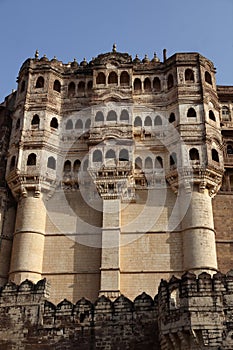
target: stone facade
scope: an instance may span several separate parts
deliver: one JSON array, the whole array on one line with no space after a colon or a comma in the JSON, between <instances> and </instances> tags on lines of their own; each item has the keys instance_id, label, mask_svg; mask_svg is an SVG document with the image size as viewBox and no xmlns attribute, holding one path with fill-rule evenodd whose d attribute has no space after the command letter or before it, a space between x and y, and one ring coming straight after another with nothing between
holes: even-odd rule
<instances>
[{"instance_id":1,"label":"stone facade","mask_svg":"<svg viewBox=\"0 0 233 350\"><path fill-rule=\"evenodd\" d=\"M74 304L65 299L56 305L48 301L50 287L45 279L34 284L27 280L23 282L18 286L10 282L1 289L0 300L0 349L8 350L41 349L78 349L82 350L91 349L99 349L104 350L111 349L190 350L210 349L217 350L231 350L233 346L233 328L232 324L233 310L233 272L231 271L225 275L218 272L212 276L204 272L198 276L188 272L179 279L173 276L169 282L162 280L159 289L158 295L153 299L144 292L132 301L121 294L114 302L102 295L93 303L83 297Z\"/></svg>"},{"instance_id":2,"label":"stone facade","mask_svg":"<svg viewBox=\"0 0 233 350\"><path fill-rule=\"evenodd\" d=\"M129 299L134 301L157 293L161 279L180 278L187 272L211 279L220 271L224 274L232 268L232 246L231 229L232 225L233 153L232 129L233 123L233 86L216 86L214 64L198 53L178 53L168 58L164 49L162 62L155 56L151 61L147 56L142 60L117 51L114 44L112 52L100 55L88 62L84 59L80 64L73 62L65 64L55 58L51 60L36 53L34 58L26 60L19 71L17 91L8 96L0 106L0 227L1 231L0 264L0 280L2 286L9 282L21 286L26 279L36 283L44 278L51 284L49 303L59 304L63 298L70 300L68 309L74 310L74 303L84 297L93 303L104 295L113 308L118 303L127 304L135 320L136 307ZM185 348L185 341L181 340L178 328L174 330L174 337L168 337L166 327L161 312L162 301L158 307L151 301L148 332L159 324L160 331L153 341L147 339L147 347L156 348L159 340L162 349ZM139 345L133 343L134 331L129 331L126 342L128 347L137 349ZM91 342L93 329L88 326L89 338L87 348L98 348L96 340ZM49 304L42 298L37 307L46 309ZM205 343L212 348L221 341ZM19 303L21 319L25 320L22 309ZM17 294L21 287L12 287ZM179 323L183 332L182 319Z\"/></svg>"}]
</instances>

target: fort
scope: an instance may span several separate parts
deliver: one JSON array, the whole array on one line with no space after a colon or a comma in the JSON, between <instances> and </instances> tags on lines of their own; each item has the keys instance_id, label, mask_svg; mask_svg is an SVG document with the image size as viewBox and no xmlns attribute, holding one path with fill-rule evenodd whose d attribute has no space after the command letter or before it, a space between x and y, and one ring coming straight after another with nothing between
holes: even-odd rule
<instances>
[{"instance_id":1,"label":"fort","mask_svg":"<svg viewBox=\"0 0 233 350\"><path fill-rule=\"evenodd\" d=\"M157 57L140 59L121 52L113 45L112 51L95 57L90 61L64 63L55 58L39 57L38 51L23 63L17 79L18 89L5 98L0 107L0 282L2 286L0 296L0 349L77 349L162 349L233 349L232 321L233 289L232 257L233 241L231 235L233 224L232 210L233 202L233 86L216 86L216 70L212 62L198 53L177 53L168 58L164 49L162 61Z\"/></svg>"}]
</instances>

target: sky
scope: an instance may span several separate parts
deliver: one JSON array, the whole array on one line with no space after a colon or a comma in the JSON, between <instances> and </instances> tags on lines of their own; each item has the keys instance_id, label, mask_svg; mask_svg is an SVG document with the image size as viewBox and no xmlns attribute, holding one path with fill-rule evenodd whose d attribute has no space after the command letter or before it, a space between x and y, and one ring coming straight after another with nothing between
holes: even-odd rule
<instances>
[{"instance_id":1,"label":"sky","mask_svg":"<svg viewBox=\"0 0 233 350\"><path fill-rule=\"evenodd\" d=\"M168 57L177 52L198 52L212 61L217 69L217 85L233 85L233 0L116 0L88 0L39 0L0 0L0 102L17 87L16 80L20 67L27 58L34 57L35 49L39 50L40 57L46 54L49 59L55 56L65 63L71 62L75 58L80 62L85 56L88 61L99 54L111 51L114 42L119 52L127 52L134 58L137 53L141 59L146 53L151 59L155 51L162 60L162 50L166 48Z\"/></svg>"}]
</instances>

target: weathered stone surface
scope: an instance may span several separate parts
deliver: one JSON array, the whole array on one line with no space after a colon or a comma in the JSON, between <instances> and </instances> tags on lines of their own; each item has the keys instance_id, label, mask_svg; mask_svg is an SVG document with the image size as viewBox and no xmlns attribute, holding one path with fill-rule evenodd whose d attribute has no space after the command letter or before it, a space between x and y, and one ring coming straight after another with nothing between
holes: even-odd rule
<instances>
[{"instance_id":1,"label":"weathered stone surface","mask_svg":"<svg viewBox=\"0 0 233 350\"><path fill-rule=\"evenodd\" d=\"M232 349L232 306L233 280L232 269L233 189L233 87L216 86L214 65L211 61L197 53L177 53L160 61L156 56L151 60L146 56L141 60L119 52L114 44L112 52L99 55L90 61L66 63L37 54L24 62L19 72L17 90L8 96L0 106L0 283L2 287L0 301L0 348L7 349L94 349L188 349L213 348ZM50 300L47 299L44 277L51 283ZM157 293L159 286L159 294L153 299L149 296Z\"/></svg>"}]
</instances>

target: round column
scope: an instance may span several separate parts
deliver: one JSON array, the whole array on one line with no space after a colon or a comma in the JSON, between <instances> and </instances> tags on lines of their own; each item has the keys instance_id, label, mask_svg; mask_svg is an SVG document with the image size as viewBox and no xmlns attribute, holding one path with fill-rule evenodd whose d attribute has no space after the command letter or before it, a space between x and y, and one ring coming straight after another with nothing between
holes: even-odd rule
<instances>
[{"instance_id":1,"label":"round column","mask_svg":"<svg viewBox=\"0 0 233 350\"><path fill-rule=\"evenodd\" d=\"M46 219L46 210L42 197L35 197L34 194L29 192L27 197L21 197L18 204L15 229L11 259L11 262L9 279L18 284L22 282L23 280L28 279L35 282L41 279L44 248L44 239Z\"/></svg>"},{"instance_id":2,"label":"round column","mask_svg":"<svg viewBox=\"0 0 233 350\"><path fill-rule=\"evenodd\" d=\"M183 247L183 267L185 271L190 270L197 273L204 271L211 273L217 270L217 260L216 251L215 236L212 207L212 200L207 189L200 192L195 187L191 194L186 193L185 189L181 189L181 193L179 195L182 219ZM187 201L189 201L189 205L187 205Z\"/></svg>"}]
</instances>

